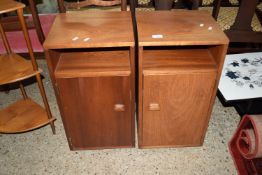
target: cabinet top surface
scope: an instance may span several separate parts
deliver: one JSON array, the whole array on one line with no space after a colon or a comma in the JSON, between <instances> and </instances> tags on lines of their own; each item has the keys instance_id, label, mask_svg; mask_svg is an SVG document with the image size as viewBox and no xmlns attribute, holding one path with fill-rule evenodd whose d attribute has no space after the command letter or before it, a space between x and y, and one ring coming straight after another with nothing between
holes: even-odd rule
<instances>
[{"instance_id":1,"label":"cabinet top surface","mask_svg":"<svg viewBox=\"0 0 262 175\"><path fill-rule=\"evenodd\" d=\"M164 11L142 12L137 12L137 19L138 35L139 45L142 46L183 45L207 45L226 44L230 41L228 39L216 22L209 13L205 11L183 10L177 10L175 11Z\"/></svg>"},{"instance_id":2,"label":"cabinet top surface","mask_svg":"<svg viewBox=\"0 0 262 175\"><path fill-rule=\"evenodd\" d=\"M134 46L134 39L133 34L132 21L130 12L95 12L82 11L78 12L73 12L62 14L58 14L44 44L44 48L47 49L87 48L98 47L115 47Z\"/></svg>"}]
</instances>

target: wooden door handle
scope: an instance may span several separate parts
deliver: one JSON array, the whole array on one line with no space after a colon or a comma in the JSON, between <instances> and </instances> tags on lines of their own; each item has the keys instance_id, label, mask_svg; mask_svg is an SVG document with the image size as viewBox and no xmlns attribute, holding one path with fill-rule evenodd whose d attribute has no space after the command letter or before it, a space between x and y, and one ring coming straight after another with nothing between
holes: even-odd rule
<instances>
[{"instance_id":1,"label":"wooden door handle","mask_svg":"<svg viewBox=\"0 0 262 175\"><path fill-rule=\"evenodd\" d=\"M115 104L114 106L114 110L118 112L125 111L125 105L123 104Z\"/></svg>"},{"instance_id":2,"label":"wooden door handle","mask_svg":"<svg viewBox=\"0 0 262 175\"><path fill-rule=\"evenodd\" d=\"M160 111L160 105L157 103L150 103L149 106L149 110L152 111Z\"/></svg>"}]
</instances>

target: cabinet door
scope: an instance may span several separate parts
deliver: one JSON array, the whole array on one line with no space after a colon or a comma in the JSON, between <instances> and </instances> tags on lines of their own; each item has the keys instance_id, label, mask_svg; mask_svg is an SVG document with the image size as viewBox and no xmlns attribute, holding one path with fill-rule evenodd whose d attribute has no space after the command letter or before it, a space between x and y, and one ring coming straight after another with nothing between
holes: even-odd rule
<instances>
[{"instance_id":1,"label":"cabinet door","mask_svg":"<svg viewBox=\"0 0 262 175\"><path fill-rule=\"evenodd\" d=\"M143 94L143 108L142 131L142 142L140 146L148 147L161 146L181 146L200 145L203 132L209 118L207 114L211 101L211 96L213 91L215 80L215 72L208 72L206 73L179 73L171 75L144 75Z\"/></svg>"},{"instance_id":2,"label":"cabinet door","mask_svg":"<svg viewBox=\"0 0 262 175\"><path fill-rule=\"evenodd\" d=\"M71 149L102 148L119 147L129 147L133 145L132 133L133 129L131 124L132 120L130 108L130 77L126 76L118 77L99 77L77 78L66 78L57 80L59 91L59 96L61 103L62 117Z\"/></svg>"}]
</instances>

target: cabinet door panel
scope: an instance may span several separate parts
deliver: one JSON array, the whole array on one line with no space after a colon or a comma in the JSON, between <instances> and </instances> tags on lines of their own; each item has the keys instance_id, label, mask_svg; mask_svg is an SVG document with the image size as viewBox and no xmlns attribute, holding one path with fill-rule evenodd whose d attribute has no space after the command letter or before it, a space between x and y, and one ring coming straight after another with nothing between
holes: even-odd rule
<instances>
[{"instance_id":1,"label":"cabinet door panel","mask_svg":"<svg viewBox=\"0 0 262 175\"><path fill-rule=\"evenodd\" d=\"M215 83L215 72L210 72L208 73L179 73L172 75L144 75L143 99L142 142L142 146L180 146L201 145L201 139L206 122L209 119L207 115L208 109L210 105L212 91Z\"/></svg>"},{"instance_id":2,"label":"cabinet door panel","mask_svg":"<svg viewBox=\"0 0 262 175\"><path fill-rule=\"evenodd\" d=\"M114 147L125 147L133 145L132 140L131 116L130 105L130 77L98 77L78 78L58 79L58 84L62 109L62 117L72 149L99 148Z\"/></svg>"}]
</instances>

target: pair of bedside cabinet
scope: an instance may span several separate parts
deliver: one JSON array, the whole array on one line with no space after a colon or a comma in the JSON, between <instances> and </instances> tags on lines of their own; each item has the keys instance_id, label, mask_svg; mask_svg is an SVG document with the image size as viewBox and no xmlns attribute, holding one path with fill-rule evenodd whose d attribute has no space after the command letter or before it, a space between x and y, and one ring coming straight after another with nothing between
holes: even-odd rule
<instances>
[{"instance_id":1,"label":"pair of bedside cabinet","mask_svg":"<svg viewBox=\"0 0 262 175\"><path fill-rule=\"evenodd\" d=\"M185 146L197 146L202 144L209 121L228 44L228 40L216 23L207 12L194 11L136 12L138 39L138 50L136 50L131 14L130 12L90 12L82 11L58 15L44 44L47 63L57 99L69 145L71 150L131 147L135 147L135 120L137 122L139 148ZM137 120L135 118L137 110ZM138 93L138 99L135 98Z\"/></svg>"}]
</instances>

